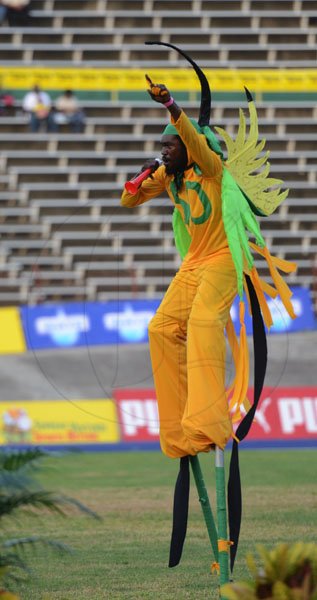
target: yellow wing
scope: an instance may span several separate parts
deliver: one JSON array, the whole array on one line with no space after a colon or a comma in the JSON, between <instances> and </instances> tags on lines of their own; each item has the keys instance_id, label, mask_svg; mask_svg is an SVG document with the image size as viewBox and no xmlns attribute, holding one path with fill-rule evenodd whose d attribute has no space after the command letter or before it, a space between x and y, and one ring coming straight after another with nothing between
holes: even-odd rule
<instances>
[{"instance_id":1,"label":"yellow wing","mask_svg":"<svg viewBox=\"0 0 317 600\"><path fill-rule=\"evenodd\" d=\"M256 108L252 97L249 91L245 88L248 101L250 124L248 135L246 129L246 121L243 111L239 109L239 129L235 140L234 141L224 129L217 127L214 128L223 139L227 148L227 158L226 165L231 174L241 189L247 197L255 209L261 214L267 216L274 212L281 202L287 197L289 190L280 190L283 180L268 177L270 169L270 164L268 161L269 151L266 151L264 156L258 157L264 148L266 140L258 141L258 121ZM255 174L253 172L257 170L264 165L262 170Z\"/></svg>"}]
</instances>

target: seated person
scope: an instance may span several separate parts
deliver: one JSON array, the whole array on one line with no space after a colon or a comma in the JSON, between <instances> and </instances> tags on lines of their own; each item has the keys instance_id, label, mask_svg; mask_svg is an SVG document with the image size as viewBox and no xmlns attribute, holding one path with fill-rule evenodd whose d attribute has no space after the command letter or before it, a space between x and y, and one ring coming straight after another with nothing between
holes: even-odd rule
<instances>
[{"instance_id":1,"label":"seated person","mask_svg":"<svg viewBox=\"0 0 317 600\"><path fill-rule=\"evenodd\" d=\"M23 27L30 25L30 0L0 0L0 22L7 18L9 25L14 27L18 26Z\"/></svg>"},{"instance_id":2,"label":"seated person","mask_svg":"<svg viewBox=\"0 0 317 600\"><path fill-rule=\"evenodd\" d=\"M0 115L3 116L9 116L14 114L15 104L15 99L13 95L7 93L0 89Z\"/></svg>"},{"instance_id":3,"label":"seated person","mask_svg":"<svg viewBox=\"0 0 317 600\"><path fill-rule=\"evenodd\" d=\"M81 109L79 105L78 101L72 90L66 90L63 94L56 99L55 107L56 109L54 116L55 123L58 125L63 124L69 124L71 131L75 133L79 133L83 131L84 127L85 115Z\"/></svg>"},{"instance_id":4,"label":"seated person","mask_svg":"<svg viewBox=\"0 0 317 600\"><path fill-rule=\"evenodd\" d=\"M44 125L47 131L56 131L56 127L52 113L51 108L52 103L49 94L41 90L39 86L35 85L33 89L24 96L22 107L24 111L30 115L30 128L32 132L38 132L42 124Z\"/></svg>"}]
</instances>

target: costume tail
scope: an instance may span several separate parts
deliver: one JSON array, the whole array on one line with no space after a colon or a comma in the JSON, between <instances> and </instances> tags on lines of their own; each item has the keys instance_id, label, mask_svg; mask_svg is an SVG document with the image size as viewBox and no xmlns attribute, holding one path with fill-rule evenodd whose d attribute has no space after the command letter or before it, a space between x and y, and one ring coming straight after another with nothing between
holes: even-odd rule
<instances>
[{"instance_id":1,"label":"costume tail","mask_svg":"<svg viewBox=\"0 0 317 600\"><path fill-rule=\"evenodd\" d=\"M181 557L187 529L189 494L190 485L189 464L189 456L185 456L180 459L180 468L175 487L173 513L173 525L169 561L169 567L174 567L179 564Z\"/></svg>"},{"instance_id":2,"label":"costume tail","mask_svg":"<svg viewBox=\"0 0 317 600\"><path fill-rule=\"evenodd\" d=\"M252 406L240 424L235 435L240 442L245 438L249 431L256 411L263 387L267 363L267 345L264 324L259 304L256 293L250 278L246 276L251 306L253 322L254 365L254 401ZM230 567L232 572L238 545L241 521L242 507L242 501L241 486L239 466L238 443L234 438L233 443L230 463L228 487L228 505L229 527L229 537L233 544L230 548Z\"/></svg>"}]
</instances>

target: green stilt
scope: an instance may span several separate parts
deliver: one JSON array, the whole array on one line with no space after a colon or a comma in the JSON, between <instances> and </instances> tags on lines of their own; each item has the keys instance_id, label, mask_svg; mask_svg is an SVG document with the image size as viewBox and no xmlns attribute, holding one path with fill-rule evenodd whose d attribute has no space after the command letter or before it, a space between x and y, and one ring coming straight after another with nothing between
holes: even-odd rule
<instances>
[{"instance_id":1,"label":"green stilt","mask_svg":"<svg viewBox=\"0 0 317 600\"><path fill-rule=\"evenodd\" d=\"M229 558L228 554L229 546L228 542L227 523L226 493L225 484L224 455L224 451L217 447L216 446L215 457L216 483L217 513L218 531L219 567L220 565L220 586L228 582L229 582Z\"/></svg>"},{"instance_id":2,"label":"green stilt","mask_svg":"<svg viewBox=\"0 0 317 600\"><path fill-rule=\"evenodd\" d=\"M203 514L207 528L208 534L210 540L214 555L215 560L218 564L219 560L218 543L218 536L208 495L200 465L199 460L197 455L195 456L190 456L190 461L194 477Z\"/></svg>"}]
</instances>

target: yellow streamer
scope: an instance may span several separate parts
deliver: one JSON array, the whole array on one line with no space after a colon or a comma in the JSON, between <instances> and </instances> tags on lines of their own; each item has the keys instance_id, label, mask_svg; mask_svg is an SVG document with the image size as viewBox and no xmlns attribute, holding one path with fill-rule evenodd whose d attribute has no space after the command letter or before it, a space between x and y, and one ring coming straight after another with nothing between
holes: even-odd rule
<instances>
[{"instance_id":1,"label":"yellow streamer","mask_svg":"<svg viewBox=\"0 0 317 600\"><path fill-rule=\"evenodd\" d=\"M211 565L211 573L214 574L212 573L217 573L219 576L220 572L220 564L217 562L213 562Z\"/></svg>"},{"instance_id":2,"label":"yellow streamer","mask_svg":"<svg viewBox=\"0 0 317 600\"><path fill-rule=\"evenodd\" d=\"M226 392L228 400L235 386L236 373L237 373L239 357L239 345L230 313L226 327L226 331L229 344L233 357L234 364L235 370L235 376L232 383Z\"/></svg>"},{"instance_id":3,"label":"yellow streamer","mask_svg":"<svg viewBox=\"0 0 317 600\"><path fill-rule=\"evenodd\" d=\"M274 287L263 280L262 278L258 277L259 282L261 286L262 291L272 298L276 298L278 294L278 292Z\"/></svg>"},{"instance_id":4,"label":"yellow streamer","mask_svg":"<svg viewBox=\"0 0 317 600\"><path fill-rule=\"evenodd\" d=\"M228 552L229 547L233 545L233 542L229 540L218 539L218 548L219 552Z\"/></svg>"},{"instance_id":5,"label":"yellow streamer","mask_svg":"<svg viewBox=\"0 0 317 600\"><path fill-rule=\"evenodd\" d=\"M249 356L245 324L244 320L245 312L245 305L243 301L240 301L239 309L240 325L240 339L239 350L237 358L236 375L234 385L233 394L229 404L229 410L233 410L236 406L235 412L232 418L233 422L241 418L240 407L245 401L248 387L249 377Z\"/></svg>"},{"instance_id":6,"label":"yellow streamer","mask_svg":"<svg viewBox=\"0 0 317 600\"><path fill-rule=\"evenodd\" d=\"M285 270L278 260L274 260L267 248L264 248L265 253L265 257L269 267L270 273L276 288L278 292L282 302L289 315L292 319L296 318L292 304L290 300L292 293L288 286L278 272L275 263L280 270Z\"/></svg>"},{"instance_id":7,"label":"yellow streamer","mask_svg":"<svg viewBox=\"0 0 317 600\"><path fill-rule=\"evenodd\" d=\"M291 273L296 271L297 267L296 263L290 262L275 256L271 255L267 247L262 248L254 243L253 242L249 242L250 247L266 259L268 254L272 262L278 269L286 273Z\"/></svg>"}]
</instances>

